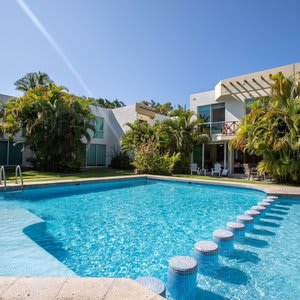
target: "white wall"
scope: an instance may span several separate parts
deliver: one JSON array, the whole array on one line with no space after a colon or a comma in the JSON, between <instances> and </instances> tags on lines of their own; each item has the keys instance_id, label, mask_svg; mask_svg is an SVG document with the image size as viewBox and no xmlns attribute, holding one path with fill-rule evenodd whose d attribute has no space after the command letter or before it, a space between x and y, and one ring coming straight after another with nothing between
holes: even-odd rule
<instances>
[{"instance_id":1,"label":"white wall","mask_svg":"<svg viewBox=\"0 0 300 300\"><path fill-rule=\"evenodd\" d=\"M115 118L119 124L123 131L123 133L127 131L130 128L124 124L129 123L127 122L132 123L137 119L136 105L134 104L135 105L130 105L118 108L112 110L112 112Z\"/></svg>"},{"instance_id":2,"label":"white wall","mask_svg":"<svg viewBox=\"0 0 300 300\"><path fill-rule=\"evenodd\" d=\"M245 102L238 100L229 95L222 98L224 99L222 99L225 103L225 121L239 121L245 114Z\"/></svg>"},{"instance_id":3,"label":"white wall","mask_svg":"<svg viewBox=\"0 0 300 300\"><path fill-rule=\"evenodd\" d=\"M111 157L114 152L114 150L118 150L119 148L119 140L123 133L123 131L121 127L117 121L111 109L109 109L97 107L92 106L91 109L92 113L97 117L101 117L104 119L103 134L103 138L98 138L92 139L91 143L94 144L105 144L106 146L106 165L110 164Z\"/></svg>"},{"instance_id":4,"label":"white wall","mask_svg":"<svg viewBox=\"0 0 300 300\"><path fill-rule=\"evenodd\" d=\"M215 91L213 90L211 91L204 92L200 93L197 93L190 95L190 110L195 112L196 114L197 112L197 106L208 105L217 103L215 100Z\"/></svg>"}]
</instances>

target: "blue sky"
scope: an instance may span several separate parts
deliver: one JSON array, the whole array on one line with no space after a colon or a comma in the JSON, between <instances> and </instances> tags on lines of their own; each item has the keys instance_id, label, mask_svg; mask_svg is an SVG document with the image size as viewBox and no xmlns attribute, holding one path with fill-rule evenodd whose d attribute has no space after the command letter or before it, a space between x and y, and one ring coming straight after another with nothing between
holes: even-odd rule
<instances>
[{"instance_id":1,"label":"blue sky","mask_svg":"<svg viewBox=\"0 0 300 300\"><path fill-rule=\"evenodd\" d=\"M68 87L70 91L79 95L91 95L112 100L117 98L128 104L142 100L171 101L176 104L189 104L189 94L213 89L217 82L224 78L300 61L299 17L300 1L256 0L247 1L237 0L211 0L207 1L167 0L23 0L54 40L51 44L31 20L21 7L22 0L0 0L0 7L0 55L0 93L17 95L13 83L28 72L41 70L49 74L56 83Z\"/></svg>"}]
</instances>

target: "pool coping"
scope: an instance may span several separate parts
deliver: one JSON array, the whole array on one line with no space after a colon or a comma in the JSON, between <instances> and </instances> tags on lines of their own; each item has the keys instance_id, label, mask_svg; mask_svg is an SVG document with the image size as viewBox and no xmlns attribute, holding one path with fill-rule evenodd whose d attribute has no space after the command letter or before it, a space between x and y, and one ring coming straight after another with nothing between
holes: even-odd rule
<instances>
[{"instance_id":1,"label":"pool coping","mask_svg":"<svg viewBox=\"0 0 300 300\"><path fill-rule=\"evenodd\" d=\"M27 183L24 183L24 189L44 188L51 187L68 186L84 184L103 182L125 181L129 180L142 179L153 179L171 181L203 184L210 185L224 186L246 188L254 190L262 191L269 195L276 195L276 196L292 198L296 197L296 198L300 197L300 187L295 186L262 184L252 184L245 182L229 182L213 180L209 180L193 178L166 176L156 175L142 174L144 175L114 176L109 177L78 179L74 179L51 181L43 181ZM20 184L11 184L7 187L7 191L15 191L20 190ZM4 191L4 187L0 187L0 192Z\"/></svg>"},{"instance_id":2,"label":"pool coping","mask_svg":"<svg viewBox=\"0 0 300 300\"><path fill-rule=\"evenodd\" d=\"M156 300L164 298L153 293L152 291L131 279L127 278L91 278L69 277L0 277L0 299L10 299L14 298L21 299L41 299L41 295L45 299L114 299L151 299ZM23 185L25 189L65 186L102 182L125 181L139 179L150 179L210 185L236 187L253 189L264 192L269 195L273 195L290 198L299 198L300 194L300 187L259 184L254 185L242 182L223 182L211 180L167 176L149 175L143 175L119 176L100 178L89 178L85 179L36 182ZM6 189L10 191L20 190L20 185L11 185Z\"/></svg>"},{"instance_id":3,"label":"pool coping","mask_svg":"<svg viewBox=\"0 0 300 300\"><path fill-rule=\"evenodd\" d=\"M93 299L98 300L102 299L109 300L134 300L138 299L159 300L164 298L156 294L149 289L143 286L134 280L127 278L95 278L65 277L0 277L0 299L39 299L48 300L85 299Z\"/></svg>"}]
</instances>

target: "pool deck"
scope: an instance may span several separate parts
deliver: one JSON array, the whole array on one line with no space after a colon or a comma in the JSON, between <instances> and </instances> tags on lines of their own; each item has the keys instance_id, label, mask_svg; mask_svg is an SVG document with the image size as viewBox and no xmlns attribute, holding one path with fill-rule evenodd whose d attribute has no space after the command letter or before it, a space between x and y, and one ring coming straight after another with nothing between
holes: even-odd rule
<instances>
[{"instance_id":1,"label":"pool deck","mask_svg":"<svg viewBox=\"0 0 300 300\"><path fill-rule=\"evenodd\" d=\"M166 176L150 175L131 175L129 176L119 176L95 178L79 179L71 180L45 181L34 182L28 183L24 182L24 189L33 188L40 188L69 185L73 185L93 183L102 182L108 182L122 180L131 180L144 178L175 181L182 182L200 183L204 184L237 187L242 187L254 189L263 191L269 195L274 195L284 197L300 197L300 186L292 186L272 184L259 183L255 184L247 183L246 181L236 182L232 182L213 180L209 180L179 177ZM20 184L10 184L7 188L8 191L13 190L20 190ZM0 188L0 192L5 190L2 185Z\"/></svg>"},{"instance_id":2,"label":"pool deck","mask_svg":"<svg viewBox=\"0 0 300 300\"><path fill-rule=\"evenodd\" d=\"M71 271L46 251L31 240L22 232L25 227L44 221L24 209L14 209L14 215L18 214L18 222L17 226L11 226L9 221L10 217L10 212L9 208L0 208L0 248L1 268L2 274L6 274L8 277L0 277L0 299L112 299L116 300L121 299L153 299L157 300L162 298L133 280L125 278L79 278ZM222 182L215 180L203 180L187 178L147 175L133 175L127 176L56 181L46 182L37 182L24 185L24 189L33 188L41 188L54 186L73 185L122 180L131 180L144 178L175 181L179 182L198 183L213 185L219 185L235 187L244 187L263 191L269 195L274 195L291 198L300 198L300 187L274 185L268 184L250 184L246 182ZM7 190L20 190L20 185L10 185ZM54 277L31 277L29 276L46 273ZM31 260L40 260L42 256L42 261L33 264ZM25 277L14 277L15 274Z\"/></svg>"},{"instance_id":3,"label":"pool deck","mask_svg":"<svg viewBox=\"0 0 300 300\"><path fill-rule=\"evenodd\" d=\"M133 280L125 278L100 278L56 277L0 277L0 300L12 299L53 300L87 299L108 300L122 300L126 299L131 300L137 300L141 299L155 300L164 299Z\"/></svg>"}]
</instances>

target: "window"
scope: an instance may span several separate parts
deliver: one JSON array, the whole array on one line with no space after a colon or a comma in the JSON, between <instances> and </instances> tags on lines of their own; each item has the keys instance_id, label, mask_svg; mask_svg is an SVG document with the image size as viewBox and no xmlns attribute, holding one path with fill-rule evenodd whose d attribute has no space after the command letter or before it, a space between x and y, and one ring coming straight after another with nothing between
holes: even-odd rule
<instances>
[{"instance_id":1,"label":"window","mask_svg":"<svg viewBox=\"0 0 300 300\"><path fill-rule=\"evenodd\" d=\"M104 118L98 117L97 116L95 122L96 132L94 138L98 138L102 139L103 137L104 120Z\"/></svg>"},{"instance_id":2,"label":"window","mask_svg":"<svg viewBox=\"0 0 300 300\"><path fill-rule=\"evenodd\" d=\"M202 106L198 106L197 109L198 116L205 120L203 121L206 122L221 122L225 121L225 103L217 103L219 104L206 105Z\"/></svg>"},{"instance_id":3,"label":"window","mask_svg":"<svg viewBox=\"0 0 300 300\"><path fill-rule=\"evenodd\" d=\"M7 161L8 147L8 142L6 141L0 141L0 165L7 165Z\"/></svg>"},{"instance_id":4,"label":"window","mask_svg":"<svg viewBox=\"0 0 300 300\"><path fill-rule=\"evenodd\" d=\"M225 121L225 103L218 103L220 104L216 104L212 105L212 122L221 122Z\"/></svg>"},{"instance_id":5,"label":"window","mask_svg":"<svg viewBox=\"0 0 300 300\"><path fill-rule=\"evenodd\" d=\"M89 166L105 166L106 164L106 145L102 144L88 144L87 147L87 152L86 165Z\"/></svg>"},{"instance_id":6,"label":"window","mask_svg":"<svg viewBox=\"0 0 300 300\"><path fill-rule=\"evenodd\" d=\"M23 163L23 152L22 154L23 144L21 143L15 144L15 146L13 142L4 141L0 141L0 165L22 165Z\"/></svg>"},{"instance_id":7,"label":"window","mask_svg":"<svg viewBox=\"0 0 300 300\"><path fill-rule=\"evenodd\" d=\"M209 105L205 105L203 106L198 106L197 108L197 112L198 116L204 120L204 122L210 122L211 120L211 106Z\"/></svg>"}]
</instances>

